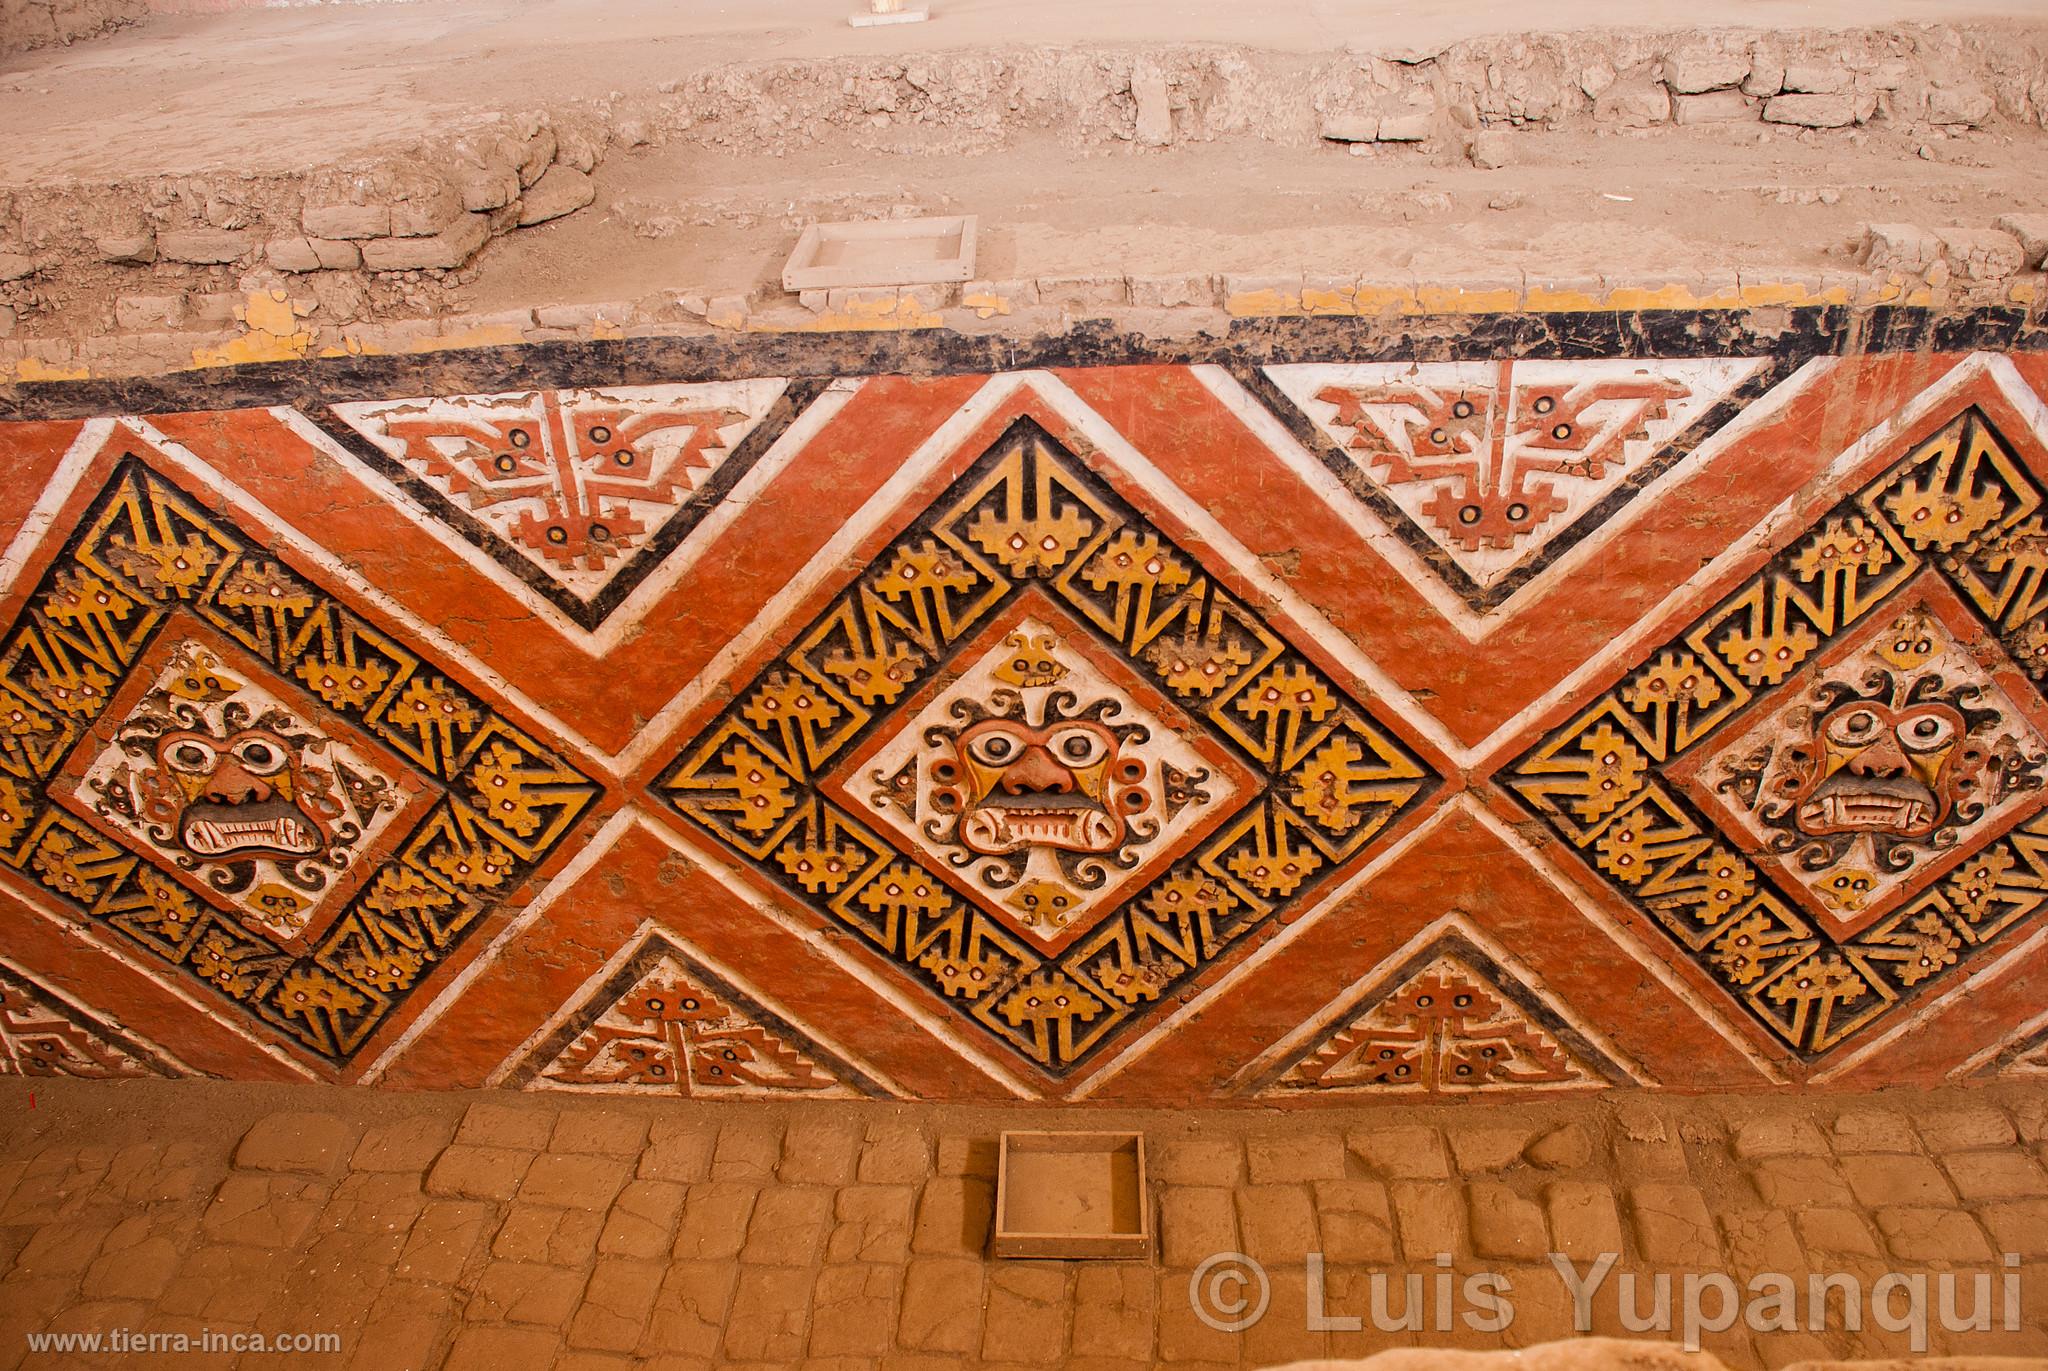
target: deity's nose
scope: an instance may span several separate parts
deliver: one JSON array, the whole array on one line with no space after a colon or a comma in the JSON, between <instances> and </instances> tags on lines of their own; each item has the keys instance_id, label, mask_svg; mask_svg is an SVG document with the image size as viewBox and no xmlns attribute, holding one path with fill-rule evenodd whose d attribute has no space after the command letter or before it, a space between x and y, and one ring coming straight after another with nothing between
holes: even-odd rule
<instances>
[{"instance_id":1,"label":"deity's nose","mask_svg":"<svg viewBox=\"0 0 2048 1371\"><path fill-rule=\"evenodd\" d=\"M209 779L201 797L207 803L230 804L269 800L273 793L273 787L266 781L251 774L235 762L223 761Z\"/></svg>"},{"instance_id":2,"label":"deity's nose","mask_svg":"<svg viewBox=\"0 0 2048 1371\"><path fill-rule=\"evenodd\" d=\"M1011 795L1034 793L1071 793L1076 787L1070 771L1053 760L1043 747L1031 746L1026 749L1023 756L1003 773L999 784L1003 793Z\"/></svg>"},{"instance_id":3,"label":"deity's nose","mask_svg":"<svg viewBox=\"0 0 2048 1371\"><path fill-rule=\"evenodd\" d=\"M1875 778L1887 778L1904 774L1907 768L1906 758L1895 737L1887 733L1878 741L1854 756L1847 764L1847 769L1854 775Z\"/></svg>"}]
</instances>

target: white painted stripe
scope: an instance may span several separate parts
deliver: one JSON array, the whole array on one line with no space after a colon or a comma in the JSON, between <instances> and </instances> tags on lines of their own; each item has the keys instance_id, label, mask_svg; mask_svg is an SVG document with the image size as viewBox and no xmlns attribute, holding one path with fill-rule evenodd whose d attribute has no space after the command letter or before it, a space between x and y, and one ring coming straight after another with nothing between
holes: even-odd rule
<instances>
[{"instance_id":1,"label":"white painted stripe","mask_svg":"<svg viewBox=\"0 0 2048 1371\"><path fill-rule=\"evenodd\" d=\"M1847 1073L1976 991L1977 985L2033 958L2048 942L2048 925L2043 925L1977 969L1953 978L1946 990L1926 1001L1904 1017L1885 1020L1881 1031L1838 1056L1832 1057L1809 1078L1813 1084L1825 1083Z\"/></svg>"},{"instance_id":2,"label":"white painted stripe","mask_svg":"<svg viewBox=\"0 0 2048 1371\"><path fill-rule=\"evenodd\" d=\"M72 914L47 906L38 896L10 884L7 894L70 936L132 969L199 1013L211 1023L244 1040L291 1071L308 1080L323 1079L278 1044L259 1038L216 1003L209 1003L186 985L167 962L141 958L122 945L116 936Z\"/></svg>"},{"instance_id":3,"label":"white painted stripe","mask_svg":"<svg viewBox=\"0 0 2048 1371\"><path fill-rule=\"evenodd\" d=\"M1031 390L1114 462L1127 476L1213 550L1237 577L1295 624L1299 634L1363 683L1367 692L1411 729L1461 764L1463 749L1455 736L1361 650L1352 638L1334 627L1127 440L1054 375L1032 373Z\"/></svg>"},{"instance_id":4,"label":"white painted stripe","mask_svg":"<svg viewBox=\"0 0 2048 1371\"><path fill-rule=\"evenodd\" d=\"M1752 1064L1767 1079L1781 1084L1789 1080L1780 1066L1756 1048L1730 1020L1685 982L1671 966L1616 920L1522 834L1476 801L1472 807L1478 821L1519 854L1591 923L1607 935L1610 941L1630 956ZM1678 951L1680 945L1659 931L1660 946Z\"/></svg>"},{"instance_id":5,"label":"white painted stripe","mask_svg":"<svg viewBox=\"0 0 2048 1371\"><path fill-rule=\"evenodd\" d=\"M112 1046L125 1051L118 1039L123 1036L130 1038L174 1069L176 1074L191 1076L204 1075L153 1039L112 1015L103 1012L48 983L18 961L0 954L0 965L42 994L61 1002L87 1021L92 1031L105 1035ZM11 1057L18 1059L9 1033L0 1030L0 1047L5 1047Z\"/></svg>"},{"instance_id":6,"label":"white painted stripe","mask_svg":"<svg viewBox=\"0 0 2048 1371\"><path fill-rule=\"evenodd\" d=\"M1190 366L1190 373L1305 485L1334 510L1444 618L1470 642L1479 642L1496 626L1487 616L1477 615L1376 511L1362 502L1330 468L1308 451L1274 413L1252 396L1225 367L1211 365Z\"/></svg>"},{"instance_id":7,"label":"white painted stripe","mask_svg":"<svg viewBox=\"0 0 2048 1371\"><path fill-rule=\"evenodd\" d=\"M0 556L0 597L11 592L24 567L52 529L57 514L76 492L80 479L109 438L117 421L102 417L86 422L72 441L45 488Z\"/></svg>"},{"instance_id":8,"label":"white painted stripe","mask_svg":"<svg viewBox=\"0 0 2048 1371\"><path fill-rule=\"evenodd\" d=\"M1284 465L1344 517L1468 642L1479 643L1513 618L1567 584L1576 571L1598 556L1651 506L1653 501L1715 460L1724 450L1776 415L1838 363L1836 358L1809 359L1661 474L1613 515L1500 603L1483 612L1474 612L1411 547L1355 495L1225 368L1205 364L1189 368L1196 378L1271 449Z\"/></svg>"},{"instance_id":9,"label":"white painted stripe","mask_svg":"<svg viewBox=\"0 0 2048 1371\"><path fill-rule=\"evenodd\" d=\"M2048 1029L2048 1008L2026 1020L2014 1030L1975 1053L1949 1073L1948 1079L1960 1079L1974 1075L1988 1066L1999 1056L2026 1043L2036 1035ZM2030 1068L2024 1075L2036 1074Z\"/></svg>"},{"instance_id":10,"label":"white painted stripe","mask_svg":"<svg viewBox=\"0 0 2048 1371\"><path fill-rule=\"evenodd\" d=\"M513 1070L579 1008L586 1004L591 997L636 954L644 943L649 929L657 926L646 920L545 1019L486 1076L483 1085L492 1089L502 1086Z\"/></svg>"},{"instance_id":11,"label":"white painted stripe","mask_svg":"<svg viewBox=\"0 0 2048 1371\"><path fill-rule=\"evenodd\" d=\"M789 426L710 512L608 618L595 636L594 646L607 653L640 628L643 619L656 602L669 593L685 573L696 567L708 550L745 511L857 394L865 382L855 378L833 380Z\"/></svg>"},{"instance_id":12,"label":"white painted stripe","mask_svg":"<svg viewBox=\"0 0 2048 1371\"><path fill-rule=\"evenodd\" d=\"M358 1079L361 1084L375 1084L392 1064L458 1001L473 982L493 964L501 953L612 850L635 819L630 807L614 813L545 887L499 930L488 945L459 972Z\"/></svg>"},{"instance_id":13,"label":"white painted stripe","mask_svg":"<svg viewBox=\"0 0 2048 1371\"><path fill-rule=\"evenodd\" d=\"M1460 794L1429 815L1416 829L1318 901L1312 908L1196 998L1125 1047L1112 1061L1068 1097L1077 1101L1088 1097L1189 1019L1200 1013L1279 953L1310 926L1379 875L1404 854L1456 814L1470 815L1517 851L1590 921L1698 1014L1768 1079L1781 1083L1787 1078L1684 985L1672 970L1595 905L1511 827L1503 824L1470 794ZM1590 1032L1586 1035L1624 1064L1633 1060L1610 1042ZM1631 1066L1640 1079L1648 1073Z\"/></svg>"},{"instance_id":14,"label":"white painted stripe","mask_svg":"<svg viewBox=\"0 0 2048 1371\"><path fill-rule=\"evenodd\" d=\"M902 463L895 473L853 514L793 578L764 603L750 624L718 653L644 725L638 737L617 758L620 773L631 771L668 743L669 730L713 693L724 689L737 664L754 654L772 636L787 629L784 621L795 607L831 578L848 578L851 553L899 508L908 494L946 459L993 410L1017 391L1031 373L1019 372L991 378Z\"/></svg>"}]
</instances>

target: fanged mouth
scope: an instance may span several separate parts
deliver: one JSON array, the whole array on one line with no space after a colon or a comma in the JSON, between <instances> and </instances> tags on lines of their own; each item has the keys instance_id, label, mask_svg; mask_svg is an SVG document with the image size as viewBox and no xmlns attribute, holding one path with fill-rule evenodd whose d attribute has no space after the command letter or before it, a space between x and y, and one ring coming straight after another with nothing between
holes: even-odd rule
<instances>
[{"instance_id":1,"label":"fanged mouth","mask_svg":"<svg viewBox=\"0 0 2048 1371\"><path fill-rule=\"evenodd\" d=\"M969 813L963 821L962 838L970 847L997 853L1027 846L1051 846L1080 851L1105 851L1115 845L1116 827L1104 810L1085 801L1052 803L1008 797L992 799Z\"/></svg>"},{"instance_id":2,"label":"fanged mouth","mask_svg":"<svg viewBox=\"0 0 2048 1371\"><path fill-rule=\"evenodd\" d=\"M274 802L241 805L197 804L190 807L180 823L179 835L183 844L197 856L215 858L247 852L264 851L300 857L318 852L324 844L321 833L295 806Z\"/></svg>"},{"instance_id":3,"label":"fanged mouth","mask_svg":"<svg viewBox=\"0 0 2048 1371\"><path fill-rule=\"evenodd\" d=\"M1866 830L1910 833L1929 826L1932 819L1932 807L1923 799L1866 791L1845 790L1813 798L1800 807L1799 820L1802 827L1831 831Z\"/></svg>"}]
</instances>

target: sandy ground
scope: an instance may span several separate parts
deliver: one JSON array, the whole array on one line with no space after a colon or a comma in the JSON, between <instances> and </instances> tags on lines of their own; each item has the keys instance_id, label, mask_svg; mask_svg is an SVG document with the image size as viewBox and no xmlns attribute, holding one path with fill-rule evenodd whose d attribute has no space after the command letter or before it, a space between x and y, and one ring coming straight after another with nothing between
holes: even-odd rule
<instances>
[{"instance_id":1,"label":"sandy ground","mask_svg":"<svg viewBox=\"0 0 2048 1371\"><path fill-rule=\"evenodd\" d=\"M26 248L50 257L34 301L17 298L22 332L89 337L109 331L121 295L241 294L275 282L239 269L102 266L90 237L139 201L164 225L194 218L261 231L295 231L304 182L316 167L330 199L361 166L407 166L433 138L494 114L540 110L600 128L595 203L563 219L500 237L453 278L321 297L319 324L751 291L758 306L792 305L777 284L782 264L808 222L965 211L982 218L978 279L1297 272L1376 280L1641 284L1742 273L1758 281L1852 270L1865 224L1894 222L1987 229L1999 215L2048 211L2048 134L2033 113L1970 127L1881 118L1857 130L1805 131L1756 121L1630 129L1587 113L1578 63L1647 65L1699 32L1695 7L1550 0L1514 6L1338 0L1261 7L1236 0L937 0L931 22L883 29L848 28L849 0L764 0L725 4L640 0L421 0L158 17L108 37L0 62L0 231L15 187ZM2038 65L2044 0L1753 0L1716 7L1715 24L1806 45L1807 60L1867 71L1888 38L1942 80L1944 31L1886 25L1970 24L1972 80L2004 73L2021 93ZM1327 111L1429 96L1451 109L1447 83L1517 79L1520 38L1531 34L1547 99L1579 102L1569 117L1507 131L1504 166L1483 170L1466 158L1466 127L1441 114L1427 143L1348 146L1316 137ZM1130 133L1134 52L1174 62L1173 144L1146 147ZM1485 49L1425 70L1408 60L1470 39ZM1856 27L1837 51L1815 33L1832 24ZM918 53L943 72L915 91ZM215 212L218 189L255 210Z\"/></svg>"},{"instance_id":2,"label":"sandy ground","mask_svg":"<svg viewBox=\"0 0 2048 1371\"><path fill-rule=\"evenodd\" d=\"M586 213L501 241L482 261L469 306L486 311L529 303L538 280L567 303L633 299L662 287L774 281L805 222L859 216L893 204L982 217L977 276L998 279L1062 275L1321 270L1476 279L1520 273L1550 280L1602 275L1612 282L1740 270L1817 272L1849 268L1861 224L1899 220L1987 225L1999 214L2048 205L2048 185L2019 168L2048 164L2048 137L1984 131L1935 141L1925 159L1904 136L1873 134L1853 146L1743 127L1662 130L1652 137L1571 132L1514 134L1517 159L1503 170L1478 170L1463 159L1402 150L1350 156L1341 147L1297 148L1239 143L1082 157L1050 138L983 155L886 159L818 149L771 158L715 155L700 149L653 148L618 154L599 171L599 201Z\"/></svg>"},{"instance_id":3,"label":"sandy ground","mask_svg":"<svg viewBox=\"0 0 2048 1371\"><path fill-rule=\"evenodd\" d=\"M1511 5L1333 0L1267 6L1224 0L936 0L934 19L922 24L854 30L843 22L856 0L685 0L422 0L418 3L314 6L155 18L104 39L0 60L0 181L240 166L246 172L313 164L381 139L418 133L440 118L567 98L646 92L697 69L742 61L906 54L1029 42L1082 47L1163 42L1232 44L1306 54L1437 46L1492 33L1612 26L1668 30L1700 24L1697 6L1604 0L1547 0ZM2043 18L2040 0L1738 0L1714 6L1713 21L1727 27L1824 27Z\"/></svg>"}]
</instances>

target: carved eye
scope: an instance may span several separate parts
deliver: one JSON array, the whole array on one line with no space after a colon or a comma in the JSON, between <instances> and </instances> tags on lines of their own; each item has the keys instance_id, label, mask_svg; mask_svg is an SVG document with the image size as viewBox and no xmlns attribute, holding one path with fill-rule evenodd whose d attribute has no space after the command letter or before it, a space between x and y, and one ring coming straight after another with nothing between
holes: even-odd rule
<instances>
[{"instance_id":1,"label":"carved eye","mask_svg":"<svg viewBox=\"0 0 2048 1371\"><path fill-rule=\"evenodd\" d=\"M1100 762L1108 751L1107 745L1099 735L1088 729L1073 728L1054 733L1050 746L1055 757L1064 764L1078 768L1091 766Z\"/></svg>"},{"instance_id":2,"label":"carved eye","mask_svg":"<svg viewBox=\"0 0 2048 1371\"><path fill-rule=\"evenodd\" d=\"M1952 721L1939 715L1928 714L1910 718L1899 725L1898 734L1901 743L1908 749L1914 751L1927 751L1944 745L1952 739L1955 729Z\"/></svg>"},{"instance_id":3,"label":"carved eye","mask_svg":"<svg viewBox=\"0 0 2048 1371\"><path fill-rule=\"evenodd\" d=\"M1828 734L1831 742L1847 746L1858 746L1867 745L1875 740L1880 730L1880 720L1874 711L1865 708L1854 710L1828 724Z\"/></svg>"},{"instance_id":4,"label":"carved eye","mask_svg":"<svg viewBox=\"0 0 2048 1371\"><path fill-rule=\"evenodd\" d=\"M259 737L250 737L242 740L233 746L233 754L246 770L259 775L271 774L283 768L288 759L284 750L275 743Z\"/></svg>"},{"instance_id":5,"label":"carved eye","mask_svg":"<svg viewBox=\"0 0 2048 1371\"><path fill-rule=\"evenodd\" d=\"M186 739L178 742L170 747L165 754L165 762L175 770L191 774L204 774L212 771L218 755L210 745L194 739Z\"/></svg>"},{"instance_id":6,"label":"carved eye","mask_svg":"<svg viewBox=\"0 0 2048 1371\"><path fill-rule=\"evenodd\" d=\"M978 736L969 743L968 750L973 759L988 766L1004 766L1013 762L1022 754L1024 743L1016 734L1000 731L993 731Z\"/></svg>"}]
</instances>

